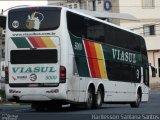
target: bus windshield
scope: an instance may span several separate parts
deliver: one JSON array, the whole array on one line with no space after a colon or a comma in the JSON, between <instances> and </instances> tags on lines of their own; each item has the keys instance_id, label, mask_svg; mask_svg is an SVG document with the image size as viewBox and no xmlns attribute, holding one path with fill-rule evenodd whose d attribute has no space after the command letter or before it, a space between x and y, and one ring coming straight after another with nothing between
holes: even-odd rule
<instances>
[{"instance_id":1,"label":"bus windshield","mask_svg":"<svg viewBox=\"0 0 160 120\"><path fill-rule=\"evenodd\" d=\"M11 31L39 31L50 30L54 30L58 28L60 24L60 18L61 8L54 7L56 8L50 7L36 7L34 8L32 7L30 8L14 9L9 12L9 21L8 26Z\"/></svg>"}]
</instances>

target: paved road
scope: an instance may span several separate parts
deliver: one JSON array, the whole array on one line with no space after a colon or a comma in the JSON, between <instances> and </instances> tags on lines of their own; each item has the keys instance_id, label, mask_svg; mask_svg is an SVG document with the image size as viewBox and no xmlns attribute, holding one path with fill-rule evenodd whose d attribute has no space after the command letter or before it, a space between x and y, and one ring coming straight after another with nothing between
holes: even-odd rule
<instances>
[{"instance_id":1,"label":"paved road","mask_svg":"<svg viewBox=\"0 0 160 120\"><path fill-rule=\"evenodd\" d=\"M158 90L155 89L150 92L150 98L148 103L142 103L140 107L141 108L130 108L130 105L125 104L125 105L119 104L121 105L114 105L104 104L101 109L88 110L80 109L72 109L68 107L62 108L63 109L57 111L53 111L37 112L31 109L30 105L1 105L0 108L0 115L1 113L0 120L7 120L100 120L98 119L105 120L110 120L112 119L117 120L115 119L121 120L119 119L126 120L137 120L135 119L142 120L160 120L160 89ZM10 119L5 119L8 118Z\"/></svg>"}]
</instances>

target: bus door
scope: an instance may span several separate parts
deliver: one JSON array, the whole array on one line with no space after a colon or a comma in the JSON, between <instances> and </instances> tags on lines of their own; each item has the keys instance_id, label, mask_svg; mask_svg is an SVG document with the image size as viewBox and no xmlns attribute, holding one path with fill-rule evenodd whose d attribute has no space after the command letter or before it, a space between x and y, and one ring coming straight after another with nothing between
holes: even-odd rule
<instances>
[{"instance_id":1,"label":"bus door","mask_svg":"<svg viewBox=\"0 0 160 120\"><path fill-rule=\"evenodd\" d=\"M12 87L41 87L45 86L45 87L49 86L53 86L57 83L59 83L60 60L60 46L59 42L60 42L58 37L53 37L47 36L49 37L37 36L33 36L29 37L13 37L9 38L8 43L8 57L8 62L7 60L9 67L9 85Z\"/></svg>"}]
</instances>

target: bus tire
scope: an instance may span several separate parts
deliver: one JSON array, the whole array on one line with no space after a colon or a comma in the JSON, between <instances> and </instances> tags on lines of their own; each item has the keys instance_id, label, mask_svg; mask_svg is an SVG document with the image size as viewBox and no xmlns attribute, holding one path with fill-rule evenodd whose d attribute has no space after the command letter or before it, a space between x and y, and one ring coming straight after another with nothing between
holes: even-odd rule
<instances>
[{"instance_id":1,"label":"bus tire","mask_svg":"<svg viewBox=\"0 0 160 120\"><path fill-rule=\"evenodd\" d=\"M130 104L132 108L138 108L140 106L141 100L141 92L139 91L138 90L137 95L136 101Z\"/></svg>"},{"instance_id":2,"label":"bus tire","mask_svg":"<svg viewBox=\"0 0 160 120\"><path fill-rule=\"evenodd\" d=\"M96 109L101 107L102 105L103 99L103 95L102 90L103 89L99 88L98 87L97 94L94 95L93 108L95 108Z\"/></svg>"},{"instance_id":3,"label":"bus tire","mask_svg":"<svg viewBox=\"0 0 160 120\"><path fill-rule=\"evenodd\" d=\"M93 99L94 94L92 89L91 86L88 90L87 94L87 98L85 104L85 108L87 109L91 109L93 106L93 101L94 97Z\"/></svg>"}]
</instances>

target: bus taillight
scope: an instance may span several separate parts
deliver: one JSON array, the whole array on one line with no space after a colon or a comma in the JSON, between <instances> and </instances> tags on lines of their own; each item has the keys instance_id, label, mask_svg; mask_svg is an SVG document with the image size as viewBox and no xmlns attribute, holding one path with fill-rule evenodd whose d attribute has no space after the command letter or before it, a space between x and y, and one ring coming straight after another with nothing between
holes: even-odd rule
<instances>
[{"instance_id":1,"label":"bus taillight","mask_svg":"<svg viewBox=\"0 0 160 120\"><path fill-rule=\"evenodd\" d=\"M9 72L8 67L5 67L5 83L9 83Z\"/></svg>"},{"instance_id":2,"label":"bus taillight","mask_svg":"<svg viewBox=\"0 0 160 120\"><path fill-rule=\"evenodd\" d=\"M60 83L65 83L66 81L66 68L64 66L60 66Z\"/></svg>"}]
</instances>

